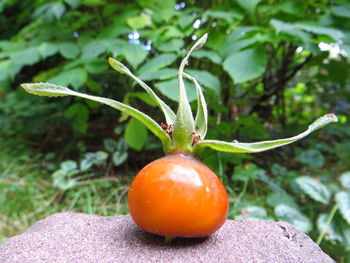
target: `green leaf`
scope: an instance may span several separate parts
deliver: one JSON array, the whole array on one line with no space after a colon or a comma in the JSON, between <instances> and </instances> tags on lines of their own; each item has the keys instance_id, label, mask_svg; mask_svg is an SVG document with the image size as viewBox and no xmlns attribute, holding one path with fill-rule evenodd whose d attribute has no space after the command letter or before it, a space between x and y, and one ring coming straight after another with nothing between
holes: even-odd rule
<instances>
[{"instance_id":1,"label":"green leaf","mask_svg":"<svg viewBox=\"0 0 350 263\"><path fill-rule=\"evenodd\" d=\"M59 48L59 51L63 57L69 59L73 59L77 57L80 52L80 50L78 46L74 43L70 42L65 42L67 43L61 43L58 48Z\"/></svg>"},{"instance_id":2,"label":"green leaf","mask_svg":"<svg viewBox=\"0 0 350 263\"><path fill-rule=\"evenodd\" d=\"M346 171L348 172L345 172L341 175L339 179L341 183L341 185L345 188L350 189L350 171Z\"/></svg>"},{"instance_id":3,"label":"green leaf","mask_svg":"<svg viewBox=\"0 0 350 263\"><path fill-rule=\"evenodd\" d=\"M181 39L173 39L169 41L161 44L158 47L159 50L163 52L178 52L178 50L182 48L184 44L184 41Z\"/></svg>"},{"instance_id":4,"label":"green leaf","mask_svg":"<svg viewBox=\"0 0 350 263\"><path fill-rule=\"evenodd\" d=\"M36 63L40 60L40 55L39 51L37 47L30 47L28 48L23 50L12 54L11 57L11 61L12 59L13 63L21 65L32 65Z\"/></svg>"},{"instance_id":5,"label":"green leaf","mask_svg":"<svg viewBox=\"0 0 350 263\"><path fill-rule=\"evenodd\" d=\"M296 159L303 164L306 165L311 168L322 168L324 165L325 159L321 152L317 150L313 149L308 149L310 150L301 151L301 152L297 154Z\"/></svg>"},{"instance_id":6,"label":"green leaf","mask_svg":"<svg viewBox=\"0 0 350 263\"><path fill-rule=\"evenodd\" d=\"M41 43L38 49L42 57L45 58L53 55L57 53L58 52L58 48L55 44L47 42L43 42L45 43Z\"/></svg>"},{"instance_id":7,"label":"green leaf","mask_svg":"<svg viewBox=\"0 0 350 263\"><path fill-rule=\"evenodd\" d=\"M290 36L299 38L301 40L306 43L310 41L310 37L309 34L301 30L296 28L293 24L284 22L276 19L272 19L270 22L272 26L276 29L277 34L281 33L281 32L286 34Z\"/></svg>"},{"instance_id":8,"label":"green leaf","mask_svg":"<svg viewBox=\"0 0 350 263\"><path fill-rule=\"evenodd\" d=\"M214 10L210 9L205 12L203 16L205 17L204 20L204 21L209 18L206 17L214 18L214 19L226 21L229 24L233 24L235 18L236 19L240 20L241 18L242 20L243 14L232 9L230 10L224 11Z\"/></svg>"},{"instance_id":9,"label":"green leaf","mask_svg":"<svg viewBox=\"0 0 350 263\"><path fill-rule=\"evenodd\" d=\"M281 205L276 206L274 210L275 215L279 218L278 219L289 223L293 225L300 231L306 233L310 232L312 229L312 225L310 220L300 212L296 209L288 206L284 204L279 204Z\"/></svg>"},{"instance_id":10,"label":"green leaf","mask_svg":"<svg viewBox=\"0 0 350 263\"><path fill-rule=\"evenodd\" d=\"M195 131L200 137L200 139L204 139L205 136L207 132L207 125L208 119L207 114L207 105L203 94L202 89L196 79L189 75L190 74L183 73L184 76L195 84L197 95L197 101L198 105L197 108L197 112L195 120Z\"/></svg>"},{"instance_id":11,"label":"green leaf","mask_svg":"<svg viewBox=\"0 0 350 263\"><path fill-rule=\"evenodd\" d=\"M320 182L317 181L313 178L309 176L301 176L296 179L296 182L303 191L310 197L316 201L318 201L324 204L328 204L330 200L331 196L331 194L325 185Z\"/></svg>"},{"instance_id":12,"label":"green leaf","mask_svg":"<svg viewBox=\"0 0 350 263\"><path fill-rule=\"evenodd\" d=\"M175 121L175 113L171 110L169 106L160 99L148 85L131 73L131 71L124 65L118 61L112 58L109 58L109 62L112 67L116 70L122 73L127 75L133 79L148 93L155 103L157 103L162 111L168 124L173 124Z\"/></svg>"},{"instance_id":13,"label":"green leaf","mask_svg":"<svg viewBox=\"0 0 350 263\"><path fill-rule=\"evenodd\" d=\"M234 53L236 53L242 49L252 45L256 44L256 41L254 32L258 30L258 27L250 26L241 26L236 29L232 31L229 35L225 35L224 39L223 40L219 45L217 49L218 53L222 56L220 57L226 58L230 55ZM252 34L252 37L248 37L251 36Z\"/></svg>"},{"instance_id":14,"label":"green leaf","mask_svg":"<svg viewBox=\"0 0 350 263\"><path fill-rule=\"evenodd\" d=\"M143 49L142 49L141 45L131 44L126 44L125 46L124 44L122 51L125 58L132 66L133 68L137 68L137 66L141 64L145 59L149 53Z\"/></svg>"},{"instance_id":15,"label":"green leaf","mask_svg":"<svg viewBox=\"0 0 350 263\"><path fill-rule=\"evenodd\" d=\"M219 54L214 51L202 50L198 50L194 52L193 51L192 57L199 58L205 58L209 59L213 63L221 65L222 61L222 59L219 55Z\"/></svg>"},{"instance_id":16,"label":"green leaf","mask_svg":"<svg viewBox=\"0 0 350 263\"><path fill-rule=\"evenodd\" d=\"M340 17L346 18L350 18L350 5L340 5L338 6L333 6L331 9L332 13L337 16Z\"/></svg>"},{"instance_id":17,"label":"green leaf","mask_svg":"<svg viewBox=\"0 0 350 263\"><path fill-rule=\"evenodd\" d=\"M113 153L112 157L112 161L115 166L118 166L122 164L127 160L128 156L128 152L124 151L117 151Z\"/></svg>"},{"instance_id":18,"label":"green leaf","mask_svg":"<svg viewBox=\"0 0 350 263\"><path fill-rule=\"evenodd\" d=\"M165 69L160 69L154 72L151 72L139 75L139 78L145 81L154 80L168 80L176 77L177 71L177 69L169 68L163 68Z\"/></svg>"},{"instance_id":19,"label":"green leaf","mask_svg":"<svg viewBox=\"0 0 350 263\"><path fill-rule=\"evenodd\" d=\"M173 146L175 150L181 149L182 150L190 150L189 148L191 147L193 134L195 130L191 107L189 103L183 78L183 72L185 67L188 63L189 58L192 52L202 47L205 43L209 34L204 34L193 46L185 57L182 61L180 65L178 74L179 88L179 103L173 130Z\"/></svg>"},{"instance_id":20,"label":"green leaf","mask_svg":"<svg viewBox=\"0 0 350 263\"><path fill-rule=\"evenodd\" d=\"M327 221L328 215L326 214L320 214L317 220L317 227L319 232L321 232L327 227L327 231L325 233L325 239L332 241L338 241L346 246L350 246L350 228L348 224L343 219L340 215L336 214L330 224L327 226Z\"/></svg>"},{"instance_id":21,"label":"green leaf","mask_svg":"<svg viewBox=\"0 0 350 263\"><path fill-rule=\"evenodd\" d=\"M112 153L117 150L118 150L118 142L116 140L112 139L104 139L103 141L104 149L109 152Z\"/></svg>"},{"instance_id":22,"label":"green leaf","mask_svg":"<svg viewBox=\"0 0 350 263\"><path fill-rule=\"evenodd\" d=\"M157 71L160 69L165 67L173 63L177 58L178 57L174 54L170 53L165 53L167 54L162 54L153 58L152 59L148 61L137 70L138 74L144 74Z\"/></svg>"},{"instance_id":23,"label":"green leaf","mask_svg":"<svg viewBox=\"0 0 350 263\"><path fill-rule=\"evenodd\" d=\"M66 172L68 172L76 170L78 167L76 162L74 161L69 160L62 162L60 165L60 169Z\"/></svg>"},{"instance_id":24,"label":"green leaf","mask_svg":"<svg viewBox=\"0 0 350 263\"><path fill-rule=\"evenodd\" d=\"M80 103L75 103L69 107L65 112L65 116L69 118L73 119L73 126L74 130L79 131L77 132L85 133L88 127L88 123L87 123L89 116L89 112L88 108L84 105Z\"/></svg>"},{"instance_id":25,"label":"green leaf","mask_svg":"<svg viewBox=\"0 0 350 263\"><path fill-rule=\"evenodd\" d=\"M339 30L334 28L327 27L323 27L311 25L301 24L295 24L295 27L299 28L308 32L310 32L319 35L326 35L338 42L343 40L342 39L344 38L344 34Z\"/></svg>"},{"instance_id":26,"label":"green leaf","mask_svg":"<svg viewBox=\"0 0 350 263\"><path fill-rule=\"evenodd\" d=\"M63 0L73 8L75 9L76 8L80 6L80 0Z\"/></svg>"},{"instance_id":27,"label":"green leaf","mask_svg":"<svg viewBox=\"0 0 350 263\"><path fill-rule=\"evenodd\" d=\"M54 97L61 96L75 96L87 99L105 104L117 109L128 114L138 120L142 123L158 137L159 137L163 144L164 150L166 153L169 152L171 142L170 138L157 123L148 116L134 108L128 105L109 99L96 96L89 95L77 92L69 89L65 87L55 85L47 83L35 83L31 84L20 84L27 92L35 95L44 96Z\"/></svg>"},{"instance_id":28,"label":"green leaf","mask_svg":"<svg viewBox=\"0 0 350 263\"><path fill-rule=\"evenodd\" d=\"M248 180L253 180L253 181L261 178L266 174L265 170L264 170L260 168L254 164L248 163L249 164L238 166L236 166L233 173L233 179L236 180L244 182Z\"/></svg>"},{"instance_id":29,"label":"green leaf","mask_svg":"<svg viewBox=\"0 0 350 263\"><path fill-rule=\"evenodd\" d=\"M168 80L159 82L155 84L155 87L165 96L173 101L178 101L178 95L179 91L178 86L178 82L176 78L175 78ZM197 98L196 94L196 90L195 86L191 83L187 81L185 81L186 90L189 102L193 101Z\"/></svg>"},{"instance_id":30,"label":"green leaf","mask_svg":"<svg viewBox=\"0 0 350 263\"><path fill-rule=\"evenodd\" d=\"M224 61L223 67L224 69L236 83L242 83L247 81L258 77L264 73L267 61L267 57L265 51L261 48L255 48L253 49L247 49L231 55Z\"/></svg>"},{"instance_id":31,"label":"green leaf","mask_svg":"<svg viewBox=\"0 0 350 263\"><path fill-rule=\"evenodd\" d=\"M253 15L255 11L257 4L262 0L237 0L237 3L250 14Z\"/></svg>"},{"instance_id":32,"label":"green leaf","mask_svg":"<svg viewBox=\"0 0 350 263\"><path fill-rule=\"evenodd\" d=\"M218 95L219 97L221 90L221 85L219 79L208 71L198 70L187 70L187 72L197 79L200 84L214 91L216 95Z\"/></svg>"},{"instance_id":33,"label":"green leaf","mask_svg":"<svg viewBox=\"0 0 350 263\"><path fill-rule=\"evenodd\" d=\"M86 171L90 169L93 165L101 165L107 160L108 156L107 152L99 151L98 152L94 152L86 153L80 163L80 170L82 171Z\"/></svg>"},{"instance_id":34,"label":"green leaf","mask_svg":"<svg viewBox=\"0 0 350 263\"><path fill-rule=\"evenodd\" d=\"M76 179L72 178L75 175L79 173L79 171L77 168L77 163L74 161L69 160L62 162L60 166L60 169L56 171L52 174L53 182L53 186L58 188L62 190L67 190L76 186L78 184L77 183Z\"/></svg>"},{"instance_id":35,"label":"green leaf","mask_svg":"<svg viewBox=\"0 0 350 263\"><path fill-rule=\"evenodd\" d=\"M106 71L108 67L108 65L106 64L104 59L99 58L95 58L95 59L89 62L84 63L84 67L89 73L94 74L100 74Z\"/></svg>"},{"instance_id":36,"label":"green leaf","mask_svg":"<svg viewBox=\"0 0 350 263\"><path fill-rule=\"evenodd\" d=\"M349 192L341 191L342 192L338 192L335 197L336 203L338 204L339 208L340 211L343 217L347 222L350 226L350 194Z\"/></svg>"},{"instance_id":37,"label":"green leaf","mask_svg":"<svg viewBox=\"0 0 350 263\"><path fill-rule=\"evenodd\" d=\"M87 80L88 75L85 69L81 68L77 68L71 70L65 71L52 78L51 78L47 81L53 84L65 86L72 85L77 91Z\"/></svg>"},{"instance_id":38,"label":"green leaf","mask_svg":"<svg viewBox=\"0 0 350 263\"><path fill-rule=\"evenodd\" d=\"M295 200L294 201L294 197L283 191L282 192L278 191L280 192L273 192L268 195L267 200L267 204L271 207L275 207L281 204L284 204L290 207L297 208L298 206Z\"/></svg>"},{"instance_id":39,"label":"green leaf","mask_svg":"<svg viewBox=\"0 0 350 263\"><path fill-rule=\"evenodd\" d=\"M132 29L137 30L141 29L152 24L152 21L149 15L141 14L140 16L136 16L127 18L126 21L127 23Z\"/></svg>"},{"instance_id":40,"label":"green leaf","mask_svg":"<svg viewBox=\"0 0 350 263\"><path fill-rule=\"evenodd\" d=\"M130 147L134 149L139 151L142 149L146 142L148 137L148 133L147 130L144 125L137 120L133 118L128 122L128 123L125 130L125 134L124 136L127 143Z\"/></svg>"},{"instance_id":41,"label":"green leaf","mask_svg":"<svg viewBox=\"0 0 350 263\"><path fill-rule=\"evenodd\" d=\"M265 208L257 206L248 206L243 208L242 208L240 212L240 215L235 218L238 219L248 219L259 220L263 220L267 218L267 212Z\"/></svg>"},{"instance_id":42,"label":"green leaf","mask_svg":"<svg viewBox=\"0 0 350 263\"><path fill-rule=\"evenodd\" d=\"M154 107L158 105L154 102L149 94L145 92L130 92L132 93L127 93L127 95L125 95L129 98L132 97L137 98L141 100L150 106Z\"/></svg>"},{"instance_id":43,"label":"green leaf","mask_svg":"<svg viewBox=\"0 0 350 263\"><path fill-rule=\"evenodd\" d=\"M86 58L97 57L102 54L106 51L107 47L100 42L98 41L94 41L90 43L83 48L83 51L81 56L82 58Z\"/></svg>"},{"instance_id":44,"label":"green leaf","mask_svg":"<svg viewBox=\"0 0 350 263\"><path fill-rule=\"evenodd\" d=\"M273 149L281 146L286 145L301 139L318 129L319 129L332 122L337 122L338 120L334 114L330 113L323 116L317 119L316 121L309 125L308 129L302 133L296 136L284 139L275 140L258 142L254 143L241 143L237 141L231 142L226 142L214 140L204 140L198 143L194 147L194 151L199 152L203 150L203 148L208 147L219 151L235 153L248 153L261 152L267 150Z\"/></svg>"}]
</instances>

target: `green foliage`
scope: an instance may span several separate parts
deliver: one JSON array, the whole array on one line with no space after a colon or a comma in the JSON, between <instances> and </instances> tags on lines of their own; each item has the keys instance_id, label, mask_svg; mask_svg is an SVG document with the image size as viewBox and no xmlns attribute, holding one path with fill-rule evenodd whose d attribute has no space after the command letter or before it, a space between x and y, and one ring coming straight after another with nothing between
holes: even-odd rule
<instances>
[{"instance_id":1,"label":"green foliage","mask_svg":"<svg viewBox=\"0 0 350 263\"><path fill-rule=\"evenodd\" d=\"M288 206L284 204L279 204L281 205L276 206L274 210L275 215L276 215L279 220L287 222L295 226L298 230L303 232L306 233L310 232L312 229L312 225L309 219L296 209Z\"/></svg>"},{"instance_id":2,"label":"green foliage","mask_svg":"<svg viewBox=\"0 0 350 263\"><path fill-rule=\"evenodd\" d=\"M301 176L296 179L296 182L303 191L313 199L320 202L324 204L328 204L329 203L331 194L325 185L313 178L309 176Z\"/></svg>"},{"instance_id":3,"label":"green foliage","mask_svg":"<svg viewBox=\"0 0 350 263\"><path fill-rule=\"evenodd\" d=\"M58 160L44 161L43 167L54 167L46 173L26 167L29 153L23 154L20 161L9 160L2 147L0 157L0 175L7 173L15 177L0 177L0 218L0 233L8 235L22 231L34 220L63 209L111 215L116 211L114 194L122 197L126 190L116 182L89 184L93 179L81 179L87 174L97 180L103 180L104 172L116 167L122 172L141 167L160 153L160 146L148 134L140 152L127 145L125 127L132 121L126 116L77 98L65 98L59 101L43 99L25 94L19 89L19 82L52 82L68 86L75 91L110 98L147 111L158 124L172 118L170 110L164 119L151 101L151 95L124 76L115 77L105 63L109 56L119 60L150 86L156 88L155 93L171 104L178 101L176 70L180 58L193 44L195 39L209 31L209 39L204 49L194 51L186 72L197 78L209 107L207 137L230 141L234 138L244 142L274 138L281 138L297 134L317 117L332 111L339 117L339 124L316 134L299 143L297 150L289 147L272 151L265 155L229 154L205 150L201 157L224 181L233 203L240 203L230 211L230 217L253 216L276 220L275 207L282 205L292 207L312 223L312 230L308 233L315 241L325 227L333 206L337 203L336 193L349 193L348 172L350 168L349 85L350 42L349 3L344 0L331 1L217 1L179 2L158 0L133 2L101 0L67 0L58 2L36 1L0 1L1 40L0 45L0 137L14 142L13 149L20 144L13 135L24 136L36 152L55 151ZM340 262L346 262L350 245L349 224L343 216L340 204L321 242L321 247ZM64 179L77 181L77 185L65 191L53 187L53 179L50 175L60 169L60 162L72 159L78 167L85 154L106 151L109 156L104 165L95 164L85 171ZM307 175L326 187L331 196L327 199L317 187L310 190L321 195L323 202L313 198L298 182L298 178ZM191 81L185 80L187 95L193 109L196 109L196 87ZM77 141L82 141L87 145L77 157ZM249 180L237 180L246 168ZM47 207L46 211L37 211L36 207ZM246 192L240 195L246 182Z\"/></svg>"}]
</instances>

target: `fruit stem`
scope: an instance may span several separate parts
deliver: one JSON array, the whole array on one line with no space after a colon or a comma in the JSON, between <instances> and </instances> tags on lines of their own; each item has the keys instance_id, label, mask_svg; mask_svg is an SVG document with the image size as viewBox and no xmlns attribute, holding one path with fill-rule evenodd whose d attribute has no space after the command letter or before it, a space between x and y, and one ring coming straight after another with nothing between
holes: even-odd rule
<instances>
[{"instance_id":1,"label":"fruit stem","mask_svg":"<svg viewBox=\"0 0 350 263\"><path fill-rule=\"evenodd\" d=\"M177 237L171 236L165 236L164 242L166 243L164 244L169 244L172 240L176 238Z\"/></svg>"}]
</instances>

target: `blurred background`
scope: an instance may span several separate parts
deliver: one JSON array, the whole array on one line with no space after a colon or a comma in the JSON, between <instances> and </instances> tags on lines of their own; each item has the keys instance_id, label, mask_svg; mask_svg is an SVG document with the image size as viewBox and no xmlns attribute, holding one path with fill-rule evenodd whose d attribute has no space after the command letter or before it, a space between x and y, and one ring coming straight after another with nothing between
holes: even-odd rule
<instances>
[{"instance_id":1,"label":"blurred background","mask_svg":"<svg viewBox=\"0 0 350 263\"><path fill-rule=\"evenodd\" d=\"M149 84L175 109L177 94L177 69L182 58L197 38L209 31L209 39L204 48L194 53L187 71L198 79L204 90L209 109L209 131L207 137L230 141L235 139L246 142L287 137L301 132L318 117L329 112L337 114L340 122L328 126L295 144L258 154L226 154L207 150L200 157L224 182L230 197L230 219L247 218L288 221L320 243L324 251L340 262L350 262L350 161L350 127L348 122L350 89L350 4L348 0L231 0L193 1L157 0L117 1L107 0L60 0L56 1L32 0L0 0L0 241L25 230L35 221L57 212L70 211L108 215L128 213L126 201L128 186L135 174L146 164L162 155L161 145L139 122L106 106L73 97L55 99L43 98L27 94L18 85L25 82L48 82L69 87L78 91L111 98L127 103L148 113L160 124L163 120L147 94L129 78L108 67L107 58L112 57L122 61L138 76ZM195 99L195 88L188 83L187 90L190 100Z\"/></svg>"}]
</instances>

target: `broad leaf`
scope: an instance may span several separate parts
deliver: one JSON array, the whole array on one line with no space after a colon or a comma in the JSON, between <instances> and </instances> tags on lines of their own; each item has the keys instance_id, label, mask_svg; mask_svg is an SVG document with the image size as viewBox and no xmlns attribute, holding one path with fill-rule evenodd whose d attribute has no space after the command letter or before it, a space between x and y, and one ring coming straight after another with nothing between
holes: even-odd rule
<instances>
[{"instance_id":1,"label":"broad leaf","mask_svg":"<svg viewBox=\"0 0 350 263\"><path fill-rule=\"evenodd\" d=\"M326 227L327 229L325 233L325 239L335 241L335 240L338 241L343 242L344 240L344 238L341 231L334 221L336 220L334 220L328 225L327 226L327 221L328 215L326 214L320 214L318 218L317 219L317 228L319 232L325 231L324 230Z\"/></svg>"},{"instance_id":2,"label":"broad leaf","mask_svg":"<svg viewBox=\"0 0 350 263\"><path fill-rule=\"evenodd\" d=\"M310 197L316 201L318 201L324 204L328 204L330 200L331 196L331 194L325 185L324 185L320 182L316 181L316 180L309 176L301 176L296 179L296 182L303 191Z\"/></svg>"},{"instance_id":3,"label":"broad leaf","mask_svg":"<svg viewBox=\"0 0 350 263\"><path fill-rule=\"evenodd\" d=\"M40 55L39 51L37 47L30 47L24 50L11 54L11 59L13 62L13 63L21 65L32 65L36 63L40 60Z\"/></svg>"},{"instance_id":4,"label":"broad leaf","mask_svg":"<svg viewBox=\"0 0 350 263\"><path fill-rule=\"evenodd\" d=\"M310 220L299 211L296 209L283 204L279 204L281 205L276 206L274 210L275 215L279 218L278 219L289 223L295 226L298 230L303 232L306 233L310 232L312 229L312 225Z\"/></svg>"},{"instance_id":5,"label":"broad leaf","mask_svg":"<svg viewBox=\"0 0 350 263\"><path fill-rule=\"evenodd\" d=\"M174 101L178 102L179 98L178 95L179 91L178 86L178 79L174 78L169 80L159 82L155 84L155 87L165 96L171 100ZM185 81L186 92L188 97L188 101L191 102L195 100L197 98L196 93L195 85L190 82L186 80Z\"/></svg>"},{"instance_id":6,"label":"broad leaf","mask_svg":"<svg viewBox=\"0 0 350 263\"><path fill-rule=\"evenodd\" d=\"M147 26L150 26L152 22L150 17L149 15L141 14L141 15L133 17L130 17L126 19L127 24L132 28L132 29L137 30L141 29Z\"/></svg>"},{"instance_id":7,"label":"broad leaf","mask_svg":"<svg viewBox=\"0 0 350 263\"><path fill-rule=\"evenodd\" d=\"M59 46L59 51L63 57L69 59L73 59L77 57L80 52L80 50L78 46L74 43L68 42L64 43L61 43Z\"/></svg>"},{"instance_id":8,"label":"broad leaf","mask_svg":"<svg viewBox=\"0 0 350 263\"><path fill-rule=\"evenodd\" d=\"M171 68L164 68L156 71L146 73L139 75L139 78L145 81L156 80L167 80L175 78L177 74L177 69Z\"/></svg>"},{"instance_id":9,"label":"broad leaf","mask_svg":"<svg viewBox=\"0 0 350 263\"><path fill-rule=\"evenodd\" d=\"M348 172L345 172L341 175L339 179L340 179L341 185L345 188L350 189L350 171L346 171Z\"/></svg>"},{"instance_id":10,"label":"broad leaf","mask_svg":"<svg viewBox=\"0 0 350 263\"><path fill-rule=\"evenodd\" d=\"M48 82L58 85L65 86L71 85L72 86L77 90L87 81L88 75L85 69L81 68L75 68L77 69L73 69L65 71L64 71L54 77L49 79Z\"/></svg>"},{"instance_id":11,"label":"broad leaf","mask_svg":"<svg viewBox=\"0 0 350 263\"><path fill-rule=\"evenodd\" d=\"M58 52L58 48L55 44L47 42L43 42L45 43L41 43L38 49L39 49L40 55L44 58L51 56Z\"/></svg>"},{"instance_id":12,"label":"broad leaf","mask_svg":"<svg viewBox=\"0 0 350 263\"><path fill-rule=\"evenodd\" d=\"M325 159L321 152L317 150L313 149L307 149L309 150L301 151L301 152L297 154L296 159L303 164L311 168L322 168L324 164L325 160Z\"/></svg>"},{"instance_id":13,"label":"broad leaf","mask_svg":"<svg viewBox=\"0 0 350 263\"><path fill-rule=\"evenodd\" d=\"M146 142L148 137L148 133L146 128L139 121L135 119L131 119L128 123L125 130L125 140L130 147L134 149L139 151L142 149Z\"/></svg>"},{"instance_id":14,"label":"broad leaf","mask_svg":"<svg viewBox=\"0 0 350 263\"><path fill-rule=\"evenodd\" d=\"M206 58L210 60L212 62L220 65L222 61L222 58L214 51L202 50L198 50L194 52L193 51L192 57L199 58Z\"/></svg>"},{"instance_id":15,"label":"broad leaf","mask_svg":"<svg viewBox=\"0 0 350 263\"><path fill-rule=\"evenodd\" d=\"M267 212L265 209L265 208L257 206L249 206L242 208L240 212L240 215L235 218L238 219L249 219L258 220L262 220L267 218Z\"/></svg>"},{"instance_id":16,"label":"broad leaf","mask_svg":"<svg viewBox=\"0 0 350 263\"><path fill-rule=\"evenodd\" d=\"M256 7L261 0L237 0L237 3L251 15L253 15L255 11Z\"/></svg>"},{"instance_id":17,"label":"broad leaf","mask_svg":"<svg viewBox=\"0 0 350 263\"><path fill-rule=\"evenodd\" d=\"M108 157L108 155L107 153L102 151L97 151L99 152L94 152L86 153L80 163L80 170L82 171L86 171L90 169L93 165L100 165L104 163Z\"/></svg>"},{"instance_id":18,"label":"broad leaf","mask_svg":"<svg viewBox=\"0 0 350 263\"><path fill-rule=\"evenodd\" d=\"M122 51L125 58L132 66L133 68L137 68L137 66L141 64L145 59L149 53L142 48L141 45L131 44L125 44L123 47Z\"/></svg>"},{"instance_id":19,"label":"broad leaf","mask_svg":"<svg viewBox=\"0 0 350 263\"><path fill-rule=\"evenodd\" d=\"M219 79L215 76L210 73L210 72L202 70L187 70L188 73L198 80L198 81L201 85L214 91L216 95L218 95L219 97L221 90L221 85Z\"/></svg>"},{"instance_id":20,"label":"broad leaf","mask_svg":"<svg viewBox=\"0 0 350 263\"><path fill-rule=\"evenodd\" d=\"M336 41L342 41L342 40L344 37L344 35L340 30L328 27L323 27L311 25L299 24L295 24L295 27L299 28L308 32L310 32L319 35L326 35L330 37Z\"/></svg>"},{"instance_id":21,"label":"broad leaf","mask_svg":"<svg viewBox=\"0 0 350 263\"><path fill-rule=\"evenodd\" d=\"M253 143L241 143L237 141L231 142L226 142L214 140L204 140L198 143L194 147L194 152L200 152L203 148L208 147L219 151L235 153L249 153L260 152L275 148L292 143L305 137L314 131L323 127L328 124L332 122L337 122L337 118L334 114L330 113L323 116L319 118L309 126L307 130L300 134L296 136L288 138L275 140L265 141Z\"/></svg>"},{"instance_id":22,"label":"broad leaf","mask_svg":"<svg viewBox=\"0 0 350 263\"><path fill-rule=\"evenodd\" d=\"M224 61L223 67L224 69L236 83L242 83L247 81L258 77L264 73L267 61L267 57L264 50L261 48L255 48L253 49L247 49L231 55Z\"/></svg>"},{"instance_id":23,"label":"broad leaf","mask_svg":"<svg viewBox=\"0 0 350 263\"><path fill-rule=\"evenodd\" d=\"M339 6L333 6L331 9L332 13L337 16L345 18L350 18L350 5L343 5Z\"/></svg>"},{"instance_id":24,"label":"broad leaf","mask_svg":"<svg viewBox=\"0 0 350 263\"><path fill-rule=\"evenodd\" d=\"M94 41L84 46L83 51L81 57L84 58L88 58L97 57L102 54L106 51L107 47L103 45L100 41Z\"/></svg>"},{"instance_id":25,"label":"broad leaf","mask_svg":"<svg viewBox=\"0 0 350 263\"><path fill-rule=\"evenodd\" d=\"M164 150L166 152L168 152L171 144L170 138L157 123L148 116L136 109L128 105L109 99L96 96L89 95L77 92L69 89L65 87L55 85L47 83L34 83L32 84L23 84L21 85L27 92L35 95L44 96L54 97L61 96L75 96L80 97L105 104L117 109L128 114L138 120L142 123L163 142Z\"/></svg>"},{"instance_id":26,"label":"broad leaf","mask_svg":"<svg viewBox=\"0 0 350 263\"><path fill-rule=\"evenodd\" d=\"M116 166L118 166L122 164L127 160L128 156L128 152L124 151L117 151L113 153L112 158L113 164Z\"/></svg>"},{"instance_id":27,"label":"broad leaf","mask_svg":"<svg viewBox=\"0 0 350 263\"><path fill-rule=\"evenodd\" d=\"M163 112L165 116L166 122L169 124L173 124L175 121L175 114L169 107L169 106L164 103L154 92L148 85L131 73L131 71L124 65L120 62L112 58L109 58L109 62L112 67L116 70L122 73L127 75L136 81L141 87L145 89L145 90L159 107L160 107Z\"/></svg>"},{"instance_id":28,"label":"broad leaf","mask_svg":"<svg viewBox=\"0 0 350 263\"><path fill-rule=\"evenodd\" d=\"M163 68L173 63L177 58L178 57L174 54L170 53L166 53L155 57L148 61L138 69L138 74L144 74L152 72L155 72L162 68Z\"/></svg>"},{"instance_id":29,"label":"broad leaf","mask_svg":"<svg viewBox=\"0 0 350 263\"><path fill-rule=\"evenodd\" d=\"M342 192L338 192L335 197L336 203L338 204L339 208L340 211L343 217L347 222L350 226L350 194L349 192L341 191Z\"/></svg>"}]
</instances>

